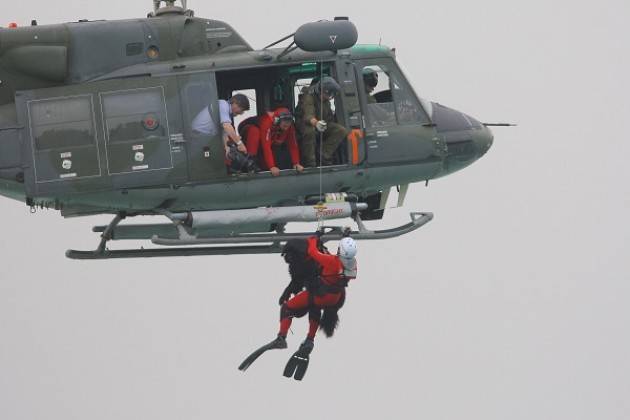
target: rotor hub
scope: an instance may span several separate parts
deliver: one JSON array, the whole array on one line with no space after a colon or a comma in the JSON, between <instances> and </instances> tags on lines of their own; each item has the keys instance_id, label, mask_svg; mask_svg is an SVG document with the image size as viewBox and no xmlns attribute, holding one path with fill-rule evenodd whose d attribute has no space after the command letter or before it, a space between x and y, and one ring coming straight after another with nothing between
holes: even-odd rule
<instances>
[{"instance_id":1,"label":"rotor hub","mask_svg":"<svg viewBox=\"0 0 630 420\"><path fill-rule=\"evenodd\" d=\"M176 0L153 0L153 12L148 15L150 17L154 17L163 15L168 14L184 14L192 17L195 13L191 10L187 9L187 0L179 0L182 6L175 6ZM164 6L161 4L164 3Z\"/></svg>"}]
</instances>

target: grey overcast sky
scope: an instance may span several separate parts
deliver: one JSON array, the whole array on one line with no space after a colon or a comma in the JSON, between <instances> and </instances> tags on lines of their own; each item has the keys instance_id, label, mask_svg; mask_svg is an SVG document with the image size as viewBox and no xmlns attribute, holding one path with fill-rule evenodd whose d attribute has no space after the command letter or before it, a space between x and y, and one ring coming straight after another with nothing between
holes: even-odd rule
<instances>
[{"instance_id":1,"label":"grey overcast sky","mask_svg":"<svg viewBox=\"0 0 630 420\"><path fill-rule=\"evenodd\" d=\"M408 211L433 210L436 219L422 230L397 240L360 244L359 279L352 285L336 338L318 338L308 375L301 384L280 376L291 350L267 354L244 375L235 369L245 355L277 333L277 298L289 277L279 256L244 256L137 261L77 262L63 258L66 248L93 248L97 238L89 229L105 218L65 220L53 211L31 215L24 204L2 198L0 208L3 219L0 273L0 418L9 420L212 419L287 418L526 420L629 419L630 415L630 337L629 187L630 125L630 4L624 0L585 2L558 0L511 2L494 0L413 2L409 1L217 2L190 0L197 15L229 21L256 48L290 33L306 22L348 14L357 25L362 43L383 43L397 48L399 59L419 94L489 122L517 122L518 128L495 129L495 145L485 157L466 170L424 186L413 185L405 209L391 210L377 227L405 222ZM4 1L3 22L48 24L81 19L117 19L146 16L151 1L110 0L101 2ZM296 348L307 329L304 320L295 321L289 349Z\"/></svg>"}]
</instances>

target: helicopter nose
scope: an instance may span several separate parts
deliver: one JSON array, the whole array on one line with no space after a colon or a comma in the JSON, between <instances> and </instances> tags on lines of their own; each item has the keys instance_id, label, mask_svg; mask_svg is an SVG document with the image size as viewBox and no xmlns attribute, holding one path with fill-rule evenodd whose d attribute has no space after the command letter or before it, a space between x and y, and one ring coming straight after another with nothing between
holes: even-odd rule
<instances>
[{"instance_id":1,"label":"helicopter nose","mask_svg":"<svg viewBox=\"0 0 630 420\"><path fill-rule=\"evenodd\" d=\"M449 150L450 154L461 156L465 155L469 158L475 156L478 158L488 152L493 142L493 134L487 127L476 119L459 111L447 107L437 103L432 103L432 118L437 128L437 132L444 132L446 141L449 145Z\"/></svg>"},{"instance_id":2,"label":"helicopter nose","mask_svg":"<svg viewBox=\"0 0 630 420\"><path fill-rule=\"evenodd\" d=\"M477 130L474 136L474 140L478 153L478 157L485 155L491 147L493 143L494 137L492 131L487 127L485 127L481 130Z\"/></svg>"}]
</instances>

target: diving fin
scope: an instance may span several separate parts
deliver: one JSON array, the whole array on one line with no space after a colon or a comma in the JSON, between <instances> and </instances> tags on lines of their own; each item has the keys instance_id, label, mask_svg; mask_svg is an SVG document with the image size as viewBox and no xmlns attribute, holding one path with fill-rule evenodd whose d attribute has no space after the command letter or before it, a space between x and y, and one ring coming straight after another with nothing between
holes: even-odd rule
<instances>
[{"instance_id":1,"label":"diving fin","mask_svg":"<svg viewBox=\"0 0 630 420\"><path fill-rule=\"evenodd\" d=\"M289 378L293 377L296 380L301 381L305 375L310 361L310 354L314 347L314 341L308 337L301 345L299 349L294 353L287 363L284 370L283 375Z\"/></svg>"},{"instance_id":2,"label":"diving fin","mask_svg":"<svg viewBox=\"0 0 630 420\"><path fill-rule=\"evenodd\" d=\"M285 338L279 335L276 339L265 345L256 350L251 354L239 365L238 370L244 371L260 357L264 353L269 350L276 349L283 349L287 348L287 344Z\"/></svg>"}]
</instances>

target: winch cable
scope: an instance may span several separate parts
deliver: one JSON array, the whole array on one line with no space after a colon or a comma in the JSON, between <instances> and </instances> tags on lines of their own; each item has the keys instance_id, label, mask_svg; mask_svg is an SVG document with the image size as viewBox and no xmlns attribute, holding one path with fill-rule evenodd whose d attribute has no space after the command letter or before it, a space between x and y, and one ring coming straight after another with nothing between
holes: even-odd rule
<instances>
[{"instance_id":1,"label":"winch cable","mask_svg":"<svg viewBox=\"0 0 630 420\"><path fill-rule=\"evenodd\" d=\"M318 221L318 231L322 228L322 210L325 204L324 203L325 199L323 197L323 133L319 132L319 137L319 199L317 217ZM322 83L324 71L324 61L322 57L320 60L320 75L319 82L320 90L319 94L320 100L320 121L324 120L323 119L323 107L324 103L323 94L323 83Z\"/></svg>"}]
</instances>

